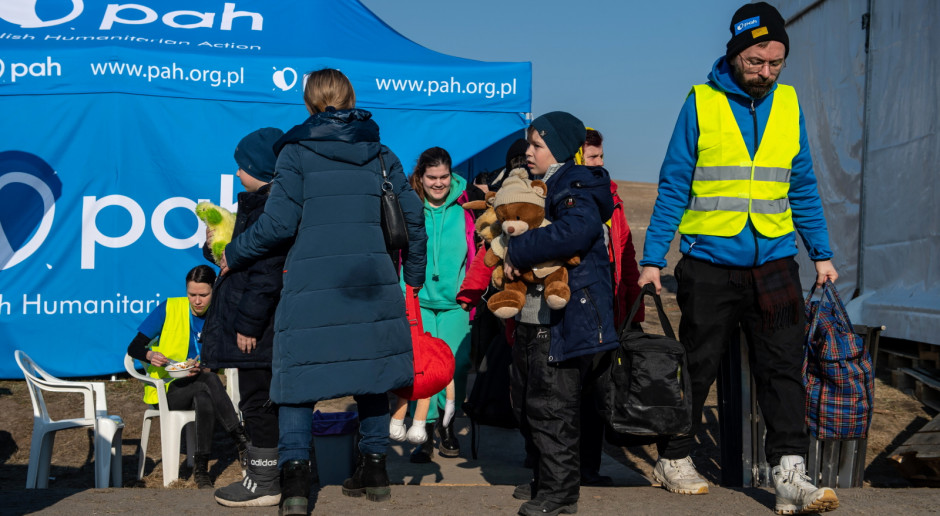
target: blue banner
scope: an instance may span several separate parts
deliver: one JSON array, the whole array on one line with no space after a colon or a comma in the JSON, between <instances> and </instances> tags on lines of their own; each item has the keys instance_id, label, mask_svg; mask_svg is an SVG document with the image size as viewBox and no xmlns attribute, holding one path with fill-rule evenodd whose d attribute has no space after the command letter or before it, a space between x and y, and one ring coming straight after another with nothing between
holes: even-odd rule
<instances>
[{"instance_id":1,"label":"blue banner","mask_svg":"<svg viewBox=\"0 0 940 516\"><path fill-rule=\"evenodd\" d=\"M0 7L0 159L0 378L21 378L12 350L23 349L52 373L65 377L100 375L123 371L122 357L140 322L165 298L185 295L184 274L195 265L207 263L201 252L205 229L192 212L197 202L205 199L237 211L236 195L241 190L232 153L242 136L260 127L290 128L308 116L301 97L304 72L325 66L339 67L354 81L358 106L371 110L381 129L382 140L400 157L407 174L421 151L437 144L449 150L457 164L509 135L522 134L530 104L529 63L485 63L463 60L429 51L398 35L357 2L162 1L145 4L109 4L104 2L4 0ZM323 28L323 19L340 20L342 25Z\"/></svg>"}]
</instances>

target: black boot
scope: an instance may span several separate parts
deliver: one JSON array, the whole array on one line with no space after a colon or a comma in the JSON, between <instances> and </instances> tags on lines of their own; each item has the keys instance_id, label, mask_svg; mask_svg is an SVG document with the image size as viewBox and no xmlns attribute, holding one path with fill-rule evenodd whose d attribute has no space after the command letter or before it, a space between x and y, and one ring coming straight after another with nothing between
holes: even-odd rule
<instances>
[{"instance_id":1,"label":"black boot","mask_svg":"<svg viewBox=\"0 0 940 516\"><path fill-rule=\"evenodd\" d=\"M410 457L410 462L415 463L429 463L432 459L434 448L434 423L426 423L425 427L427 435L427 440L413 451Z\"/></svg>"},{"instance_id":2,"label":"black boot","mask_svg":"<svg viewBox=\"0 0 940 516\"><path fill-rule=\"evenodd\" d=\"M361 497L364 493L368 500L377 502L390 500L390 485L386 467L386 454L360 454L356 469L351 478L345 480L342 489L344 495L352 497Z\"/></svg>"},{"instance_id":3,"label":"black boot","mask_svg":"<svg viewBox=\"0 0 940 516\"><path fill-rule=\"evenodd\" d=\"M208 465L209 455L195 455L194 460L193 480L199 489L206 489L214 487L211 479L208 473Z\"/></svg>"},{"instance_id":4,"label":"black boot","mask_svg":"<svg viewBox=\"0 0 940 516\"><path fill-rule=\"evenodd\" d=\"M243 424L239 424L236 428L228 433L235 443L240 465L241 465L242 475L245 476L247 469L247 464L248 448L251 443L246 430Z\"/></svg>"},{"instance_id":5,"label":"black boot","mask_svg":"<svg viewBox=\"0 0 940 516\"><path fill-rule=\"evenodd\" d=\"M243 480L218 489L215 493L215 499L221 505L233 507L249 507L272 506L278 505L281 493L280 480L278 466L278 448L260 448L250 447L248 454L248 472Z\"/></svg>"},{"instance_id":6,"label":"black boot","mask_svg":"<svg viewBox=\"0 0 940 516\"><path fill-rule=\"evenodd\" d=\"M310 460L290 460L282 468L281 499L279 511L279 516L292 515L308 515L308 501L311 483Z\"/></svg>"},{"instance_id":7,"label":"black boot","mask_svg":"<svg viewBox=\"0 0 940 516\"><path fill-rule=\"evenodd\" d=\"M454 458L459 456L460 452L460 446L453 429L453 419L448 426L444 426L440 419L437 424L437 431L440 441L438 449L439 453L442 457Z\"/></svg>"}]
</instances>

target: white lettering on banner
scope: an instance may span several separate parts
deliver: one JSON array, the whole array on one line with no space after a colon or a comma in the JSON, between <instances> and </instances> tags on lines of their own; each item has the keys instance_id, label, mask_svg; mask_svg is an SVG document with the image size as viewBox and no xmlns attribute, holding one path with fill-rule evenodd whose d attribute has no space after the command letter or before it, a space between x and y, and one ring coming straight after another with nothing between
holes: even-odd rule
<instances>
[{"instance_id":1,"label":"white lettering on banner","mask_svg":"<svg viewBox=\"0 0 940 516\"><path fill-rule=\"evenodd\" d=\"M196 203L189 199L181 197L173 197L161 202L155 209L151 218L151 224L152 230L157 239L166 246L173 249L186 249L200 244L200 235L205 236L198 225L194 234L189 237L182 239L176 238L172 236L166 231L165 224L165 218L167 213L174 208L182 208L194 213L195 211Z\"/></svg>"},{"instance_id":2,"label":"white lettering on banner","mask_svg":"<svg viewBox=\"0 0 940 516\"><path fill-rule=\"evenodd\" d=\"M4 310L6 311L6 315L10 315L11 311L11 303L7 301L3 301L3 296L4 295L0 294L0 316Z\"/></svg>"},{"instance_id":3,"label":"white lettering on banner","mask_svg":"<svg viewBox=\"0 0 940 516\"><path fill-rule=\"evenodd\" d=\"M111 248L119 248L128 247L139 239L145 231L146 217L140 205L129 197L121 195L109 195L98 199L94 196L83 196L81 247L81 269L95 269L96 244ZM205 237L203 224L200 220L193 235L183 238L174 237L166 231L165 218L172 209L182 208L194 215L196 203L190 199L181 197L174 197L163 200L155 209L151 216L151 225L154 236L163 245L172 249L186 249L203 244ZM110 206L122 207L131 216L131 227L124 235L113 237L105 235L99 231L96 221L101 210ZM234 213L237 209L234 193L234 174L220 174L220 198L219 205Z\"/></svg>"},{"instance_id":4,"label":"white lettering on banner","mask_svg":"<svg viewBox=\"0 0 940 516\"><path fill-rule=\"evenodd\" d=\"M22 315L61 315L84 314L94 315L123 314L138 314L149 313L161 302L159 293L155 294L156 298L148 299L133 299L119 293L116 294L115 299L45 299L38 292L32 300L28 294L22 294ZM2 302L2 295L0 295L0 316L5 307L8 315L10 315L10 302Z\"/></svg>"},{"instance_id":5,"label":"white lettering on banner","mask_svg":"<svg viewBox=\"0 0 940 516\"><path fill-rule=\"evenodd\" d=\"M162 19L163 23L171 27L188 29L201 27L208 28L212 28L214 21L215 13L202 13L195 11L181 11L175 11L165 14ZM185 24L176 23L176 18L180 16L190 16L198 18L201 20L200 22Z\"/></svg>"},{"instance_id":6,"label":"white lettering on banner","mask_svg":"<svg viewBox=\"0 0 940 516\"><path fill-rule=\"evenodd\" d=\"M128 197L121 195L109 195L98 200L93 196L85 196L83 200L81 250L81 269L94 269L95 257L95 245L100 244L107 247L116 248L125 247L136 241L143 234L145 226L145 217L142 208L134 201ZM131 216L131 226L127 233L118 237L110 237L101 233L97 228L96 219L99 212L104 208L110 206L119 206L125 209Z\"/></svg>"},{"instance_id":7,"label":"white lettering on banner","mask_svg":"<svg viewBox=\"0 0 940 516\"><path fill-rule=\"evenodd\" d=\"M51 229L55 214L55 199L52 191L45 182L33 175L20 172L10 172L0 176L0 189L9 184L20 183L33 188L41 197L43 204L43 216L38 228L27 243L14 252L10 243L0 225L0 264L9 256L9 260L6 260L3 270L13 267L34 253L44 242Z\"/></svg>"},{"instance_id":8,"label":"white lettering on banner","mask_svg":"<svg viewBox=\"0 0 940 516\"><path fill-rule=\"evenodd\" d=\"M99 29L104 30L111 30L114 24L140 25L152 23L157 20L158 16L157 12L149 7L138 4L108 4ZM204 13L193 11L182 10L165 13L162 17L162 22L170 27L183 29L210 28L214 26L215 13ZM251 31L261 31L263 26L263 16L259 13L244 11L236 11L235 3L225 3L219 30L232 31L233 21L237 18L251 18ZM177 16L194 16L201 19L199 23L181 24L176 21ZM134 16L135 10L137 18L128 18L122 17L123 11L128 11L127 16Z\"/></svg>"},{"instance_id":9,"label":"white lettering on banner","mask_svg":"<svg viewBox=\"0 0 940 516\"><path fill-rule=\"evenodd\" d=\"M61 64L52 60L51 56L47 56L45 62L22 63L16 62L10 63L10 82L15 83L17 79L29 76L34 77L62 76ZM0 79L2 79L7 65L0 59Z\"/></svg>"}]
</instances>

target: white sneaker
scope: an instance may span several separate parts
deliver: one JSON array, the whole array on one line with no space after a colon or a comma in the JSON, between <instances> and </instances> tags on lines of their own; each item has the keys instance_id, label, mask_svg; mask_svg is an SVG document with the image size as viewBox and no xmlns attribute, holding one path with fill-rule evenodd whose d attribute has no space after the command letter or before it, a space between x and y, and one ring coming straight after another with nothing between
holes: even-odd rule
<instances>
[{"instance_id":1,"label":"white sneaker","mask_svg":"<svg viewBox=\"0 0 940 516\"><path fill-rule=\"evenodd\" d=\"M653 473L654 479L670 492L682 494L696 495L708 493L708 485L705 479L698 474L690 457L686 457L682 459L674 460L661 458L657 461Z\"/></svg>"},{"instance_id":2,"label":"white sneaker","mask_svg":"<svg viewBox=\"0 0 940 516\"><path fill-rule=\"evenodd\" d=\"M840 504L834 491L828 487L817 488L806 474L806 469L804 460L801 456L793 455L782 456L780 465L774 467L772 471L776 498L775 513L780 514L799 514L825 512L836 509Z\"/></svg>"}]
</instances>

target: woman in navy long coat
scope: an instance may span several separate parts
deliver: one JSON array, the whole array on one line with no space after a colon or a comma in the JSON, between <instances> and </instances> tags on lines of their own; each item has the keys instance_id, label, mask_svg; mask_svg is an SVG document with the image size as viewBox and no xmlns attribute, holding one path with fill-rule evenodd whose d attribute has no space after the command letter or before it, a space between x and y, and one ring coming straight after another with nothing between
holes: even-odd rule
<instances>
[{"instance_id":1,"label":"woman in navy long coat","mask_svg":"<svg viewBox=\"0 0 940 516\"><path fill-rule=\"evenodd\" d=\"M347 77L337 70L325 69L310 73L303 96L311 116L302 124L294 127L275 145L278 161L269 199L259 220L226 247L223 266L242 269L282 241L297 237L285 263L282 297L276 312L271 400L279 405L279 457L283 477L281 502L283 514L307 514L312 408L317 401L352 395L357 403L360 421L360 460L354 475L344 483L343 494L384 501L391 497L385 465L388 443L389 409L386 391L412 384L414 371L410 333L396 270L386 251L381 227L380 200L383 165L396 192L408 227L409 245L401 258L404 282L419 289L424 284L426 237L421 202L408 184L397 156L380 143L378 126L367 111L355 109L355 93Z\"/></svg>"}]
</instances>

